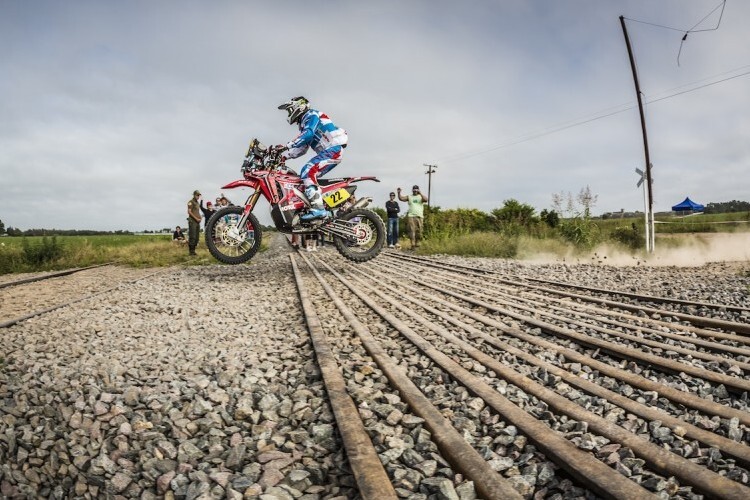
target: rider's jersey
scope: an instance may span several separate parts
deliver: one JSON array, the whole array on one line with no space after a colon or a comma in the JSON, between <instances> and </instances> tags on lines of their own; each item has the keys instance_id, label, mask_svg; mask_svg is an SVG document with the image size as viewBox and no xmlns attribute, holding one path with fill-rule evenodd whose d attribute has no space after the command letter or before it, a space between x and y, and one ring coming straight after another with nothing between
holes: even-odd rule
<instances>
[{"instance_id":1,"label":"rider's jersey","mask_svg":"<svg viewBox=\"0 0 750 500\"><path fill-rule=\"evenodd\" d=\"M306 152L309 146L316 152L319 153L334 146L346 146L348 138L345 130L336 126L327 115L318 111L313 109L309 109L300 120L299 126L300 132L298 136L287 144L289 158L297 158Z\"/></svg>"}]
</instances>

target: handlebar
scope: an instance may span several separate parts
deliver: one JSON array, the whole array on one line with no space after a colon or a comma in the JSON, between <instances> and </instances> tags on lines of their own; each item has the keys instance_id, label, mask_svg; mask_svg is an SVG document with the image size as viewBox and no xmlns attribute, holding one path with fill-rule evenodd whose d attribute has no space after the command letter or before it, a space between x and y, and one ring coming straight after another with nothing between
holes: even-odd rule
<instances>
[{"instance_id":1,"label":"handlebar","mask_svg":"<svg viewBox=\"0 0 750 500\"><path fill-rule=\"evenodd\" d=\"M289 149L284 145L275 145L265 148L257 139L253 139L251 143L241 168L242 172L259 169L266 170L274 170L284 165L286 158L281 154Z\"/></svg>"}]
</instances>

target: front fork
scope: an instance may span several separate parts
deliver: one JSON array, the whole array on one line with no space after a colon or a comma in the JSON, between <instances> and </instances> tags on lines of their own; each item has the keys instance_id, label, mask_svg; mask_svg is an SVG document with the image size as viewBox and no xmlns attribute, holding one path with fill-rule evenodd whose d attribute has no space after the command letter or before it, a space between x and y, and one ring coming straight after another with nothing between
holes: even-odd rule
<instances>
[{"instance_id":1,"label":"front fork","mask_svg":"<svg viewBox=\"0 0 750 500\"><path fill-rule=\"evenodd\" d=\"M250 194L245 203L244 208L243 214L238 224L238 230L243 230L240 228L245 228L250 214L254 208L255 204L256 204L261 193L259 189L257 189L251 194Z\"/></svg>"}]
</instances>

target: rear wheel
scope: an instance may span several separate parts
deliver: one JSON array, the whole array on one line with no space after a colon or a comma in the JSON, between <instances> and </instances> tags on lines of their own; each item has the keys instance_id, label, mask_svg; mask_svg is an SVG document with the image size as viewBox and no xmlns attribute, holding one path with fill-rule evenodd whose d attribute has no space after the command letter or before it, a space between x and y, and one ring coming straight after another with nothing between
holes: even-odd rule
<instances>
[{"instance_id":1,"label":"rear wheel","mask_svg":"<svg viewBox=\"0 0 750 500\"><path fill-rule=\"evenodd\" d=\"M260 247L262 236L261 226L257 219L252 213L248 214L247 224L242 229L238 226L243 213L243 207L234 206L223 208L214 213L206 224L205 231L206 244L211 254L219 261L228 264L240 264L248 261L256 254Z\"/></svg>"},{"instance_id":2,"label":"rear wheel","mask_svg":"<svg viewBox=\"0 0 750 500\"><path fill-rule=\"evenodd\" d=\"M353 236L347 237L334 235L334 243L337 249L344 257L355 262L365 262L377 256L383 248L385 241L385 227L381 217L371 210L359 208L351 211L338 218L337 222L344 220Z\"/></svg>"}]
</instances>

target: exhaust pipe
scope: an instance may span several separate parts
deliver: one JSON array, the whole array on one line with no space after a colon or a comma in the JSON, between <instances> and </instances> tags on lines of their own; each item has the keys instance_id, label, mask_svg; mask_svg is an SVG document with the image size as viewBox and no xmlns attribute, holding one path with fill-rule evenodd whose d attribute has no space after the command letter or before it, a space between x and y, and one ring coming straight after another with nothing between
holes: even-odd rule
<instances>
[{"instance_id":1,"label":"exhaust pipe","mask_svg":"<svg viewBox=\"0 0 750 500\"><path fill-rule=\"evenodd\" d=\"M366 197L358 200L351 208L351 209L364 208L368 206L372 201L372 197Z\"/></svg>"}]
</instances>

